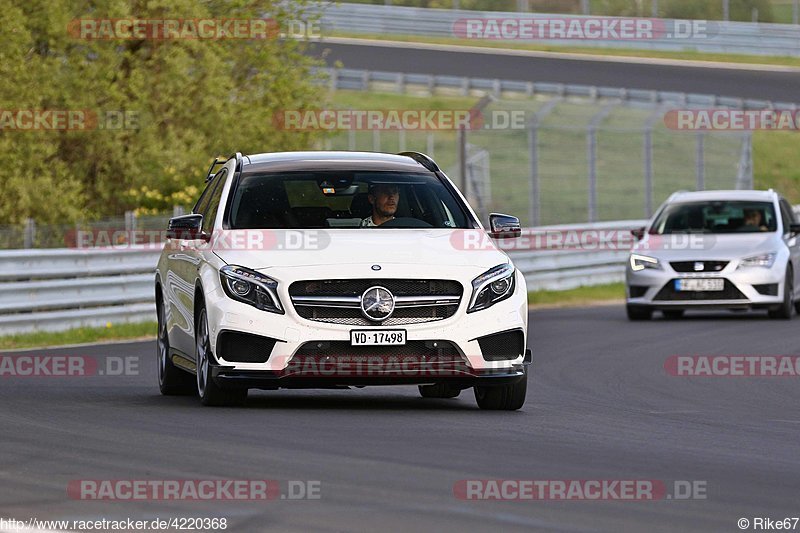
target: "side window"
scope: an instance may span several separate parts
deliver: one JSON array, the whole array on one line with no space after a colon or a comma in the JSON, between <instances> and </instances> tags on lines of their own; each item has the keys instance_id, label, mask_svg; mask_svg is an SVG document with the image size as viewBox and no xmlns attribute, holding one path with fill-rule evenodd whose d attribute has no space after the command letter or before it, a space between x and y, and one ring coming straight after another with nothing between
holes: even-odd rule
<instances>
[{"instance_id":1,"label":"side window","mask_svg":"<svg viewBox=\"0 0 800 533\"><path fill-rule=\"evenodd\" d=\"M208 196L209 200L205 208L201 211L203 215L203 225L202 230L207 233L211 232L219 207L227 173L227 169L222 169L214 179L212 183L215 184L213 191Z\"/></svg>"},{"instance_id":2,"label":"side window","mask_svg":"<svg viewBox=\"0 0 800 533\"><path fill-rule=\"evenodd\" d=\"M195 205L192 210L192 213L196 214L200 214L204 211L208 204L209 198L217 182L216 180L219 175L219 172L213 179L209 181L200 197Z\"/></svg>"}]
</instances>

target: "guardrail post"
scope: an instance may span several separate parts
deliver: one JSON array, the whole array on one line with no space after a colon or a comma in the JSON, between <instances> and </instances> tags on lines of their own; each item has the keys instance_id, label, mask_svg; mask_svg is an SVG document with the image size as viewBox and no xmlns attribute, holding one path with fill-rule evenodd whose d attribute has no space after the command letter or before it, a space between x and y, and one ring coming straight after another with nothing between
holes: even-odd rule
<instances>
[{"instance_id":1,"label":"guardrail post","mask_svg":"<svg viewBox=\"0 0 800 533\"><path fill-rule=\"evenodd\" d=\"M696 190L700 191L705 190L705 175L704 152L704 141L705 134L702 132L698 132L696 139Z\"/></svg>"},{"instance_id":2,"label":"guardrail post","mask_svg":"<svg viewBox=\"0 0 800 533\"><path fill-rule=\"evenodd\" d=\"M23 246L26 250L34 247L36 228L35 220L32 218L27 218L25 223L24 236L24 241Z\"/></svg>"}]
</instances>

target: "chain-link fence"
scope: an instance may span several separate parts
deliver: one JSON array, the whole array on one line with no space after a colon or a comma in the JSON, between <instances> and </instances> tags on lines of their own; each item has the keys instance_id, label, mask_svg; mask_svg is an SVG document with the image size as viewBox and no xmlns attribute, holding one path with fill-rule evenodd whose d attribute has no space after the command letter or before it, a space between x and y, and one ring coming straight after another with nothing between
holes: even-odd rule
<instances>
[{"instance_id":1,"label":"chain-link fence","mask_svg":"<svg viewBox=\"0 0 800 533\"><path fill-rule=\"evenodd\" d=\"M490 212L506 212L518 216L526 226L647 218L673 191L703 189L745 189L753 187L751 138L748 132L675 131L665 124L664 117L670 107L601 99L535 97L494 100L482 109L481 115L485 128L456 131L350 131L337 134L325 143L325 148L392 152L410 150L427 152L464 191L485 222ZM508 117L521 117L514 127L493 128L495 122L509 123Z\"/></svg>"}]
</instances>

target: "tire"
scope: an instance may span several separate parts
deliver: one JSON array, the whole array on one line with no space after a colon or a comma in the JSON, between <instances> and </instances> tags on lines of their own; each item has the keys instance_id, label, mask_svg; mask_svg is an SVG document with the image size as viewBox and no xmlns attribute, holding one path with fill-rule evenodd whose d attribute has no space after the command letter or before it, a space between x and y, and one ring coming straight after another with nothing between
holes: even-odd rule
<instances>
[{"instance_id":1,"label":"tire","mask_svg":"<svg viewBox=\"0 0 800 533\"><path fill-rule=\"evenodd\" d=\"M174 365L169 355L170 350L164 306L160 296L157 300L157 313L158 329L156 350L158 370L157 370L159 387L161 394L166 396L193 395L196 393L196 387L192 375L187 372L180 369Z\"/></svg>"},{"instance_id":2,"label":"tire","mask_svg":"<svg viewBox=\"0 0 800 533\"><path fill-rule=\"evenodd\" d=\"M494 386L475 386L474 389L475 398L480 409L487 410L518 410L524 405L526 398L528 375L527 367L526 365L523 377L515 383L510 385Z\"/></svg>"},{"instance_id":3,"label":"tire","mask_svg":"<svg viewBox=\"0 0 800 533\"><path fill-rule=\"evenodd\" d=\"M788 267L784 287L784 297L783 301L777 309L769 309L768 314L769 318L776 319L791 320L795 308L794 299L793 272L790 266Z\"/></svg>"},{"instance_id":4,"label":"tire","mask_svg":"<svg viewBox=\"0 0 800 533\"><path fill-rule=\"evenodd\" d=\"M646 307L640 306L635 306L627 305L626 308L627 316L630 321L642 321L649 320L652 318L653 310Z\"/></svg>"},{"instance_id":5,"label":"tire","mask_svg":"<svg viewBox=\"0 0 800 533\"><path fill-rule=\"evenodd\" d=\"M196 389L202 404L206 406L232 406L245 404L247 397L247 389L225 389L218 386L211 377L211 352L208 331L207 309L203 306L198 311L195 323L196 357Z\"/></svg>"},{"instance_id":6,"label":"tire","mask_svg":"<svg viewBox=\"0 0 800 533\"><path fill-rule=\"evenodd\" d=\"M459 396L461 392L461 388L456 388L445 383L439 383L432 385L422 385L418 387L420 394L423 398L433 398L444 399L455 398Z\"/></svg>"},{"instance_id":7,"label":"tire","mask_svg":"<svg viewBox=\"0 0 800 533\"><path fill-rule=\"evenodd\" d=\"M671 320L677 320L683 318L684 314L684 310L666 310L662 312L665 318Z\"/></svg>"}]
</instances>

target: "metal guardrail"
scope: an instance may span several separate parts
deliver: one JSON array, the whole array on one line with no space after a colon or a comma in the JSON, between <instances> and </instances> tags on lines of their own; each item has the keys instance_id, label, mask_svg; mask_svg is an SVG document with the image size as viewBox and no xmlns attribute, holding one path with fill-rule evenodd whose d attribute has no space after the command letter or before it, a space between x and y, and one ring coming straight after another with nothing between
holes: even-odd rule
<instances>
[{"instance_id":1,"label":"metal guardrail","mask_svg":"<svg viewBox=\"0 0 800 533\"><path fill-rule=\"evenodd\" d=\"M331 90L358 90L365 91L379 88L404 93L411 87L424 87L431 94L437 91L453 91L467 97L474 91L483 91L499 97L506 93L513 93L530 97L540 95L555 97L572 97L594 99L613 99L651 106L656 105L699 108L720 107L735 109L782 109L797 110L799 105L793 103L720 96L707 94L592 86L587 85L537 82L422 74L413 74L382 71L371 71L356 69L334 69L326 68L320 70L327 73Z\"/></svg>"},{"instance_id":2,"label":"metal guardrail","mask_svg":"<svg viewBox=\"0 0 800 533\"><path fill-rule=\"evenodd\" d=\"M102 249L0 250L0 335L41 331L55 331L81 327L102 327L109 323L155 321L154 290L154 272L161 249L157 246ZM625 250L546 251L522 250L509 252L518 268L524 273L530 289L559 289L621 281L624 274L622 266L628 254ZM620 230L625 231L643 225L646 221L625 221L582 225L570 225L535 228L537 232L566 231L572 229Z\"/></svg>"},{"instance_id":3,"label":"metal guardrail","mask_svg":"<svg viewBox=\"0 0 800 533\"><path fill-rule=\"evenodd\" d=\"M454 26L459 19L476 19L485 17L499 19L564 18L563 14L555 15L513 12L494 12L446 9L418 8L380 5L320 2L315 8L321 16L322 33L341 32L388 36L401 35L436 37L455 37ZM709 21L711 29L707 34L683 38L671 38L665 37L643 40L606 39L602 40L582 39L578 41L548 39L534 41L544 45L568 45L578 42L582 47L622 48L667 51L695 51L711 53L729 53L753 55L800 56L800 34L795 26L786 24ZM693 22L668 19L660 19L666 27Z\"/></svg>"},{"instance_id":4,"label":"metal guardrail","mask_svg":"<svg viewBox=\"0 0 800 533\"><path fill-rule=\"evenodd\" d=\"M128 247L121 249L60 249L0 251L0 335L41 331L55 331L81 327L102 327L109 323L123 323L155 320L154 291L153 287L154 271L160 252L158 247Z\"/></svg>"}]
</instances>

